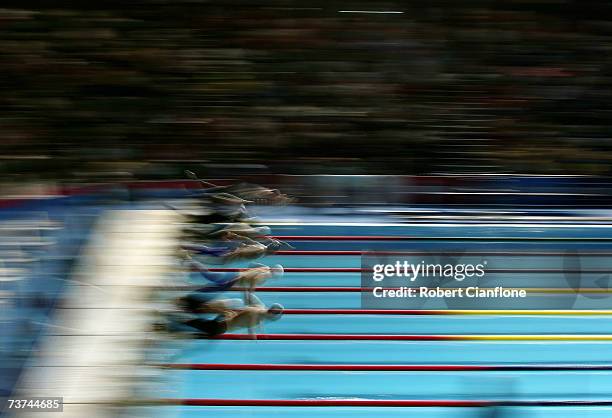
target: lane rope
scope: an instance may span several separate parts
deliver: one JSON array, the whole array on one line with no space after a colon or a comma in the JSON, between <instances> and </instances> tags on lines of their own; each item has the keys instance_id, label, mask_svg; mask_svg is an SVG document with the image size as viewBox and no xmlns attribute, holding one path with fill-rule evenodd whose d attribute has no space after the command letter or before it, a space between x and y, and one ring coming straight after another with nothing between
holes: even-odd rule
<instances>
[{"instance_id":1,"label":"lane rope","mask_svg":"<svg viewBox=\"0 0 612 418\"><path fill-rule=\"evenodd\" d=\"M419 251L376 251L332 250L281 250L276 252L272 255L292 256L290 255L305 256L361 256L370 253L378 255L394 255L417 256L430 256L438 254L442 254L446 256L497 256L512 257L516 256L527 257L549 256L572 257L580 257L584 256L593 257L607 257L612 256L612 252L586 252L582 253L560 252L535 252L493 251L466 251L462 252L456 251L437 251L433 252Z\"/></svg>"},{"instance_id":2,"label":"lane rope","mask_svg":"<svg viewBox=\"0 0 612 418\"><path fill-rule=\"evenodd\" d=\"M270 286L266 287L258 287L253 290L260 292L346 292L350 293L357 292L372 292L375 288L347 287L323 287L309 286L305 287L289 286L285 287L279 286ZM612 293L612 289L592 288L575 289L569 288L514 288L504 287L505 290L524 290L528 293L539 294L603 294ZM197 288L198 286L184 286L180 287L173 287L179 290L193 288ZM245 288L232 288L231 291L243 291L248 290ZM384 288L387 290L403 290L400 288ZM451 290L457 288L439 288L442 290ZM495 288L478 288L484 290L494 289Z\"/></svg>"},{"instance_id":3,"label":"lane rope","mask_svg":"<svg viewBox=\"0 0 612 418\"><path fill-rule=\"evenodd\" d=\"M502 315L513 316L517 315L540 316L585 316L612 315L612 310L498 310L488 310L484 309L478 310L427 310L405 309L392 309L388 310L382 309L285 309L282 313L292 315L418 315L426 316L429 315Z\"/></svg>"},{"instance_id":4,"label":"lane rope","mask_svg":"<svg viewBox=\"0 0 612 418\"><path fill-rule=\"evenodd\" d=\"M533 237L483 237L467 236L463 237L451 236L370 236L329 236L321 235L317 236L309 235L298 236L292 235L279 235L272 238L284 241L484 241L488 242L495 241L538 241L555 242L553 241L564 242L570 241L579 242L607 242L612 241L612 237L543 237L539 236Z\"/></svg>"},{"instance_id":5,"label":"lane rope","mask_svg":"<svg viewBox=\"0 0 612 418\"><path fill-rule=\"evenodd\" d=\"M408 364L404 365L392 364L387 365L381 364L217 364L195 363L177 363L175 364L162 364L157 366L164 368L183 370L232 370L275 371L395 371L406 372L410 371L425 372L466 372L489 371L612 371L612 364L518 364L470 365L448 364Z\"/></svg>"},{"instance_id":6,"label":"lane rope","mask_svg":"<svg viewBox=\"0 0 612 418\"><path fill-rule=\"evenodd\" d=\"M177 406L265 406L288 407L474 407L517 406L552 406L569 407L592 406L612 406L612 401L604 400L550 400L534 401L528 400L516 401L502 400L498 401L484 400L455 400L441 399L433 400L411 399L398 399L394 400L382 399L246 399L191 398L187 399L156 399L120 401L110 404L129 406L147 405L166 406L170 405ZM93 404L109 404L109 402L89 402ZM68 405L72 403L63 402Z\"/></svg>"},{"instance_id":7,"label":"lane rope","mask_svg":"<svg viewBox=\"0 0 612 418\"><path fill-rule=\"evenodd\" d=\"M224 334L211 338L219 340L299 340L344 341L560 341L574 342L597 341L612 341L612 334L522 334L524 335L479 334L417 335L393 334L258 334L254 335L244 334Z\"/></svg>"},{"instance_id":8,"label":"lane rope","mask_svg":"<svg viewBox=\"0 0 612 418\"><path fill-rule=\"evenodd\" d=\"M579 269L575 270L567 269L503 269L487 268L486 272L491 274L498 273L536 274L565 274L569 273L576 274L608 274L612 273L612 269ZM372 269L336 267L284 267L284 273L363 273L372 272ZM249 270L249 268L210 268L207 270L214 272L239 272ZM412 267L408 267L406 271L412 271Z\"/></svg>"}]
</instances>

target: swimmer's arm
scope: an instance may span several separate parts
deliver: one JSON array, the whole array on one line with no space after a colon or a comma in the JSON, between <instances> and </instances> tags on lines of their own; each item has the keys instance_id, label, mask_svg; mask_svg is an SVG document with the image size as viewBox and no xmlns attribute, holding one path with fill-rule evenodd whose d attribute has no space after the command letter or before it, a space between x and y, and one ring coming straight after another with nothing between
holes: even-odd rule
<instances>
[{"instance_id":1,"label":"swimmer's arm","mask_svg":"<svg viewBox=\"0 0 612 418\"><path fill-rule=\"evenodd\" d=\"M249 293L245 295L245 305L255 307L265 307L265 305L253 292L249 292Z\"/></svg>"},{"instance_id":2,"label":"swimmer's arm","mask_svg":"<svg viewBox=\"0 0 612 418\"><path fill-rule=\"evenodd\" d=\"M258 324L253 325L255 326L249 327L249 332L251 336L251 339L256 340L257 340L257 334L265 334L265 329L262 322Z\"/></svg>"},{"instance_id":3,"label":"swimmer's arm","mask_svg":"<svg viewBox=\"0 0 612 418\"><path fill-rule=\"evenodd\" d=\"M264 334L263 330L263 326L261 321L259 321L253 316L250 321L250 326L249 324L248 330L252 340L257 340L257 334L259 330L259 333Z\"/></svg>"},{"instance_id":4,"label":"swimmer's arm","mask_svg":"<svg viewBox=\"0 0 612 418\"><path fill-rule=\"evenodd\" d=\"M254 326L249 326L248 329L249 334L252 340L257 340L257 336L256 327Z\"/></svg>"},{"instance_id":5,"label":"swimmer's arm","mask_svg":"<svg viewBox=\"0 0 612 418\"><path fill-rule=\"evenodd\" d=\"M235 282L235 283L242 286L244 288L243 293L243 298L245 306L249 306L252 299L252 294L254 297L254 293L257 282L252 275L244 275L240 274Z\"/></svg>"}]
</instances>

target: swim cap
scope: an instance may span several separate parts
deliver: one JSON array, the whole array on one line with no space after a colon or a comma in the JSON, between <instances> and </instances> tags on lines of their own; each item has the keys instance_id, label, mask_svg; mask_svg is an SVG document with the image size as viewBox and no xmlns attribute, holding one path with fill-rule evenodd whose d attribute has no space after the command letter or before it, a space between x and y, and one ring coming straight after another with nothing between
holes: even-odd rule
<instances>
[{"instance_id":1,"label":"swim cap","mask_svg":"<svg viewBox=\"0 0 612 418\"><path fill-rule=\"evenodd\" d=\"M282 278L284 274L284 269L282 265L278 264L276 264L270 268L271 272L271 278L278 279Z\"/></svg>"},{"instance_id":2,"label":"swim cap","mask_svg":"<svg viewBox=\"0 0 612 418\"><path fill-rule=\"evenodd\" d=\"M267 319L270 320L274 321L280 319L283 313L284 309L282 305L278 303L271 304L267 311Z\"/></svg>"}]
</instances>

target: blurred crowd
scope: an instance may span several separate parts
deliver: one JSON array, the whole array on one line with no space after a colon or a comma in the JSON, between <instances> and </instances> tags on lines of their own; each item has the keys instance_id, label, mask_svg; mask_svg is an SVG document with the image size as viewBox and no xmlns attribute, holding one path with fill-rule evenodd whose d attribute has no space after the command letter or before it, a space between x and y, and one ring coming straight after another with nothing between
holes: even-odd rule
<instances>
[{"instance_id":1,"label":"blurred crowd","mask_svg":"<svg viewBox=\"0 0 612 418\"><path fill-rule=\"evenodd\" d=\"M215 0L59 1L6 0L0 10L0 172L6 182L29 177L80 180L111 173L116 177L162 178L175 172L174 162L202 163L209 167L230 164L289 174L321 173L350 174L498 173L609 174L612 56L606 54L612 46L611 4L603 1L554 0L548 1L347 1Z\"/></svg>"}]
</instances>

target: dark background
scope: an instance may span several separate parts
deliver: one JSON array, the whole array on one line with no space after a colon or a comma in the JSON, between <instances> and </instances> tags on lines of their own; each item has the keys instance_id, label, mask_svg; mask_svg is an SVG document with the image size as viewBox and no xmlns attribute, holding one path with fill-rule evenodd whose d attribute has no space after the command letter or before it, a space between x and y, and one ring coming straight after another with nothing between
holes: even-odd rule
<instances>
[{"instance_id":1,"label":"dark background","mask_svg":"<svg viewBox=\"0 0 612 418\"><path fill-rule=\"evenodd\" d=\"M175 163L242 165L252 172L372 174L487 173L610 174L610 140L612 37L611 4L603 1L319 1L20 1L4 1L0 9L0 174L10 179L14 174L71 179L110 170L127 171L139 178L175 176ZM342 10L394 10L404 14L370 14L338 13Z\"/></svg>"}]
</instances>

